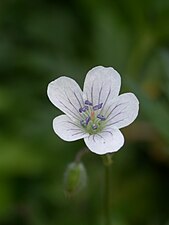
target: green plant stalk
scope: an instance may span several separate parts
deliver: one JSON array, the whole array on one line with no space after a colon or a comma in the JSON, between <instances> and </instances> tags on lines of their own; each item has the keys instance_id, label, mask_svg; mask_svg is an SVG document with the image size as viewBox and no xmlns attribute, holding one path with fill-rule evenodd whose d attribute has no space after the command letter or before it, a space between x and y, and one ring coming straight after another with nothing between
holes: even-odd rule
<instances>
[{"instance_id":1,"label":"green plant stalk","mask_svg":"<svg viewBox=\"0 0 169 225\"><path fill-rule=\"evenodd\" d=\"M103 159L103 161L105 168L105 204L104 202L105 206L104 208L105 210L105 225L109 225L113 224L111 222L111 217L112 217L111 215L112 211L111 213L112 203L112 184L111 180L112 181L111 177L112 163L111 155L110 154L106 154Z\"/></svg>"}]
</instances>

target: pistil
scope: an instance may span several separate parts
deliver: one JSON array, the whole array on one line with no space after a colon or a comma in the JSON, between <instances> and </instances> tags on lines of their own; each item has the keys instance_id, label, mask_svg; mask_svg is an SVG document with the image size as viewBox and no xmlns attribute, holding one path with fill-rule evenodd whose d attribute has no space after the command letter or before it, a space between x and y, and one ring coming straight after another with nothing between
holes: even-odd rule
<instances>
[{"instance_id":1,"label":"pistil","mask_svg":"<svg viewBox=\"0 0 169 225\"><path fill-rule=\"evenodd\" d=\"M94 121L95 117L95 112L93 111L91 111L91 120Z\"/></svg>"}]
</instances>

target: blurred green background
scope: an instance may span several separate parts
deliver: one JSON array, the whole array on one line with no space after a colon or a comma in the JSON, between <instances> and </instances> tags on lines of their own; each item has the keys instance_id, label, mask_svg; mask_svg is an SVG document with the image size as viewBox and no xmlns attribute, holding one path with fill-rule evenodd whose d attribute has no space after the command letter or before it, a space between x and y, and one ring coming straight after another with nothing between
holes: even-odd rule
<instances>
[{"instance_id":1,"label":"blurred green background","mask_svg":"<svg viewBox=\"0 0 169 225\"><path fill-rule=\"evenodd\" d=\"M122 92L134 92L140 100L140 113L135 123L122 130L126 138L126 142L123 148L115 154L112 173L113 192L112 197L112 219L113 225L169 225L169 0L144 0L140 1L128 0L75 0L71 1L37 0L0 0L0 125L0 225L102 225L104 209L104 169L101 157L91 153L82 158L88 174L88 184L86 189L73 198L66 198L63 189L63 180L64 172L68 164L73 161L79 149L84 147L83 141L67 143L57 137L52 130L52 118L62 113L49 102L46 93L48 82L62 75L67 75L75 79L81 86L88 70L97 65L112 66L122 75Z\"/></svg>"}]
</instances>

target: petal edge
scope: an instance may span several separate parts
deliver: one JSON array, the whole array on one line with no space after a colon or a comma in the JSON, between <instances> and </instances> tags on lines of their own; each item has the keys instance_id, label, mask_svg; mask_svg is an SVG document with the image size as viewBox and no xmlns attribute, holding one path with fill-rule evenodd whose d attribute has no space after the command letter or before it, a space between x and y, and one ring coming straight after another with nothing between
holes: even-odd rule
<instances>
[{"instance_id":1,"label":"petal edge","mask_svg":"<svg viewBox=\"0 0 169 225\"><path fill-rule=\"evenodd\" d=\"M56 134L62 139L66 141L73 141L78 140L84 138L88 136L88 134L84 133L84 131L80 129L80 127L76 124L66 115L61 115L57 117L53 120L53 128Z\"/></svg>"},{"instance_id":2,"label":"petal edge","mask_svg":"<svg viewBox=\"0 0 169 225\"><path fill-rule=\"evenodd\" d=\"M88 100L94 104L92 105L96 105L100 103L103 103L103 107L105 106L108 101L113 99L113 98L118 96L120 90L121 82L121 78L118 72L111 67L109 67L97 66L88 71L84 83L84 89L83 87L84 94Z\"/></svg>"},{"instance_id":3,"label":"petal edge","mask_svg":"<svg viewBox=\"0 0 169 225\"><path fill-rule=\"evenodd\" d=\"M76 81L68 77L62 76L53 81L49 83L47 90L47 94L51 102L58 108L67 115L75 119L75 120L80 118L81 117L79 113L79 108L81 108L84 104L82 96L82 91Z\"/></svg>"},{"instance_id":4,"label":"petal edge","mask_svg":"<svg viewBox=\"0 0 169 225\"><path fill-rule=\"evenodd\" d=\"M125 127L132 123L136 118L138 116L139 108L139 102L136 96L132 93L125 93L120 95L110 103L109 108L110 109L106 112L107 122L107 127L112 127L114 126L120 129L121 128Z\"/></svg>"},{"instance_id":5,"label":"petal edge","mask_svg":"<svg viewBox=\"0 0 169 225\"><path fill-rule=\"evenodd\" d=\"M91 135L88 137L84 138L84 140L88 148L93 152L97 154L101 155L118 151L123 145L124 143L124 137L122 133L116 128L115 128L110 131L105 130L98 134L92 135Z\"/></svg>"}]
</instances>

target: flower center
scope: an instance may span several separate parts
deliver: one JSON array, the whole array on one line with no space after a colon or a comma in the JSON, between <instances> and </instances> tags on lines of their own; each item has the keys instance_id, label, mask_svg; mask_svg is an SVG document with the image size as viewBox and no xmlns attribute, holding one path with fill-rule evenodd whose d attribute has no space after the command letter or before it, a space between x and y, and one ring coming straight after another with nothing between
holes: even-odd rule
<instances>
[{"instance_id":1,"label":"flower center","mask_svg":"<svg viewBox=\"0 0 169 225\"><path fill-rule=\"evenodd\" d=\"M105 126L105 122L106 118L101 114L99 113L100 111L101 108L102 110L103 103L99 103L99 104L93 106L93 105L90 101L86 100L85 102L85 106L79 109L79 111L82 115L83 119L80 122L81 125L86 132L90 134L95 134L101 131Z\"/></svg>"}]
</instances>

